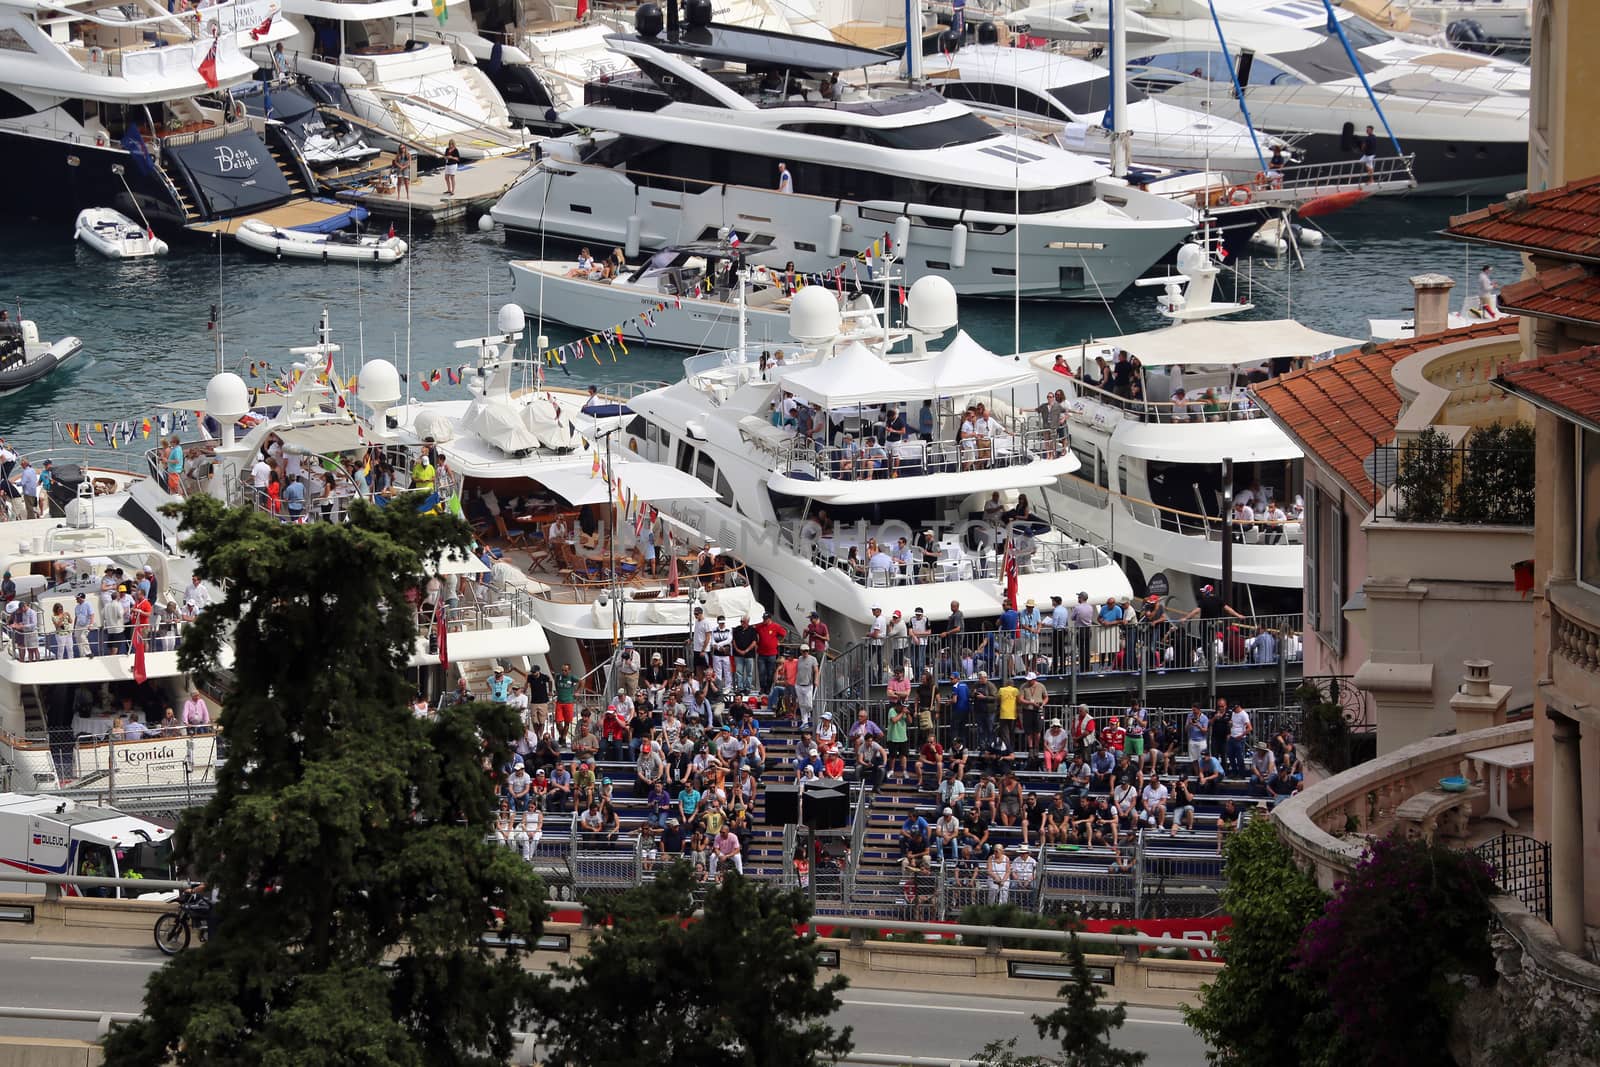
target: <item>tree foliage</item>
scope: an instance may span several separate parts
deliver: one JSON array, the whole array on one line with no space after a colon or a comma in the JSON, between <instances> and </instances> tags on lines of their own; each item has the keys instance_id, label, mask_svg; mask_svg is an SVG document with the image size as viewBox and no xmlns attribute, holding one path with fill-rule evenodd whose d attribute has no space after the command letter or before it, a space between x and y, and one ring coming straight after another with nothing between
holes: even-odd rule
<instances>
[{"instance_id":1,"label":"tree foliage","mask_svg":"<svg viewBox=\"0 0 1600 1067\"><path fill-rule=\"evenodd\" d=\"M399 502L381 510L357 502L346 523L284 524L251 509L228 509L206 497L182 504L184 543L200 574L226 591L184 634L179 663L203 681L217 677L231 645L233 684L224 717L229 755L211 802L187 815L177 834L178 857L219 894L217 934L151 976L143 1020L114 1032L107 1044L107 1064L291 1065L301 1067L420 1067L504 1065L538 988L514 951L491 955L480 940L490 930L532 941L543 926L543 885L512 851L488 844L494 787L484 768L504 761L520 723L505 705L469 705L431 722L410 715L404 670L417 642L407 588L442 551L468 543L467 528L452 516L422 515Z\"/></svg>"},{"instance_id":2,"label":"tree foliage","mask_svg":"<svg viewBox=\"0 0 1600 1067\"><path fill-rule=\"evenodd\" d=\"M1064 956L1072 970L1071 976L1057 991L1062 1004L1048 1015L1031 1017L1040 1038L1047 1038L1060 1044L1061 1053L1045 1055L1017 1055L1015 1037L991 1042L974 1056L986 1067L1138 1067L1148 1058L1145 1052L1117 1048L1111 1039L1126 1021L1126 1009L1122 1003L1107 1008L1099 1005L1106 992L1094 982L1078 939L1073 937Z\"/></svg>"},{"instance_id":3,"label":"tree foliage","mask_svg":"<svg viewBox=\"0 0 1600 1067\"><path fill-rule=\"evenodd\" d=\"M1467 990L1461 978L1491 979L1495 968L1488 934L1492 913L1488 899L1495 891L1491 870L1478 856L1439 845L1397 836L1376 842L1318 919L1310 924L1299 941L1300 976L1325 988L1348 1051L1342 1062L1356 1067L1406 1063L1420 1066L1452 1063L1447 1047L1452 1016Z\"/></svg>"},{"instance_id":4,"label":"tree foliage","mask_svg":"<svg viewBox=\"0 0 1600 1067\"><path fill-rule=\"evenodd\" d=\"M1226 855L1227 885L1222 894L1223 909L1233 920L1219 940L1218 951L1226 965L1215 981L1202 988L1199 1006L1184 1008L1185 1021L1206 1040L1208 1062L1215 1067L1283 1067L1295 1064L1338 1064L1339 1050L1327 997L1312 977L1295 969L1297 948L1304 928L1322 914L1326 897L1309 874L1299 869L1289 848L1280 841L1270 818L1252 819L1228 840Z\"/></svg>"},{"instance_id":5,"label":"tree foliage","mask_svg":"<svg viewBox=\"0 0 1600 1067\"><path fill-rule=\"evenodd\" d=\"M679 863L661 872L653 882L603 902L609 917L581 961L555 967L555 980L547 984L542 1038L546 1063L558 1067L802 1067L833 1062L851 1049L850 1030L836 1031L824 1021L837 1010L846 980L838 975L818 984L818 949L812 938L796 937L796 927L810 920L810 906L803 894L775 890L730 872L719 885L706 889L702 915L690 921L697 885L687 865Z\"/></svg>"}]
</instances>

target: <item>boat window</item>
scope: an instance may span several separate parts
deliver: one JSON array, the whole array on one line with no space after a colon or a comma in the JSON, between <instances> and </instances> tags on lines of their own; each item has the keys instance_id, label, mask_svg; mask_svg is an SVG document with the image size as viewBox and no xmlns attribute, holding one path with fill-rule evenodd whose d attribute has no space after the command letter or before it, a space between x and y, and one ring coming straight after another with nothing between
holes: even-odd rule
<instances>
[{"instance_id":1,"label":"boat window","mask_svg":"<svg viewBox=\"0 0 1600 1067\"><path fill-rule=\"evenodd\" d=\"M709 488L713 488L717 474L715 463L711 458L702 452L698 456L694 474L700 480Z\"/></svg>"},{"instance_id":2,"label":"boat window","mask_svg":"<svg viewBox=\"0 0 1600 1067\"><path fill-rule=\"evenodd\" d=\"M900 127L880 128L841 123L823 122L787 123L780 126L781 130L900 150L926 150L977 143L997 138L1001 133L973 113L966 113L939 120Z\"/></svg>"},{"instance_id":3,"label":"boat window","mask_svg":"<svg viewBox=\"0 0 1600 1067\"><path fill-rule=\"evenodd\" d=\"M1071 445L1071 449L1080 461L1080 476L1092 479L1096 485L1103 489L1108 488L1107 467L1094 445L1075 440Z\"/></svg>"},{"instance_id":4,"label":"boat window","mask_svg":"<svg viewBox=\"0 0 1600 1067\"><path fill-rule=\"evenodd\" d=\"M1389 33L1371 22L1357 15L1350 14L1340 18L1340 24L1352 47L1359 50L1385 43L1393 39ZM1336 35L1330 32L1325 19L1318 19L1317 23L1304 28L1322 32L1336 39Z\"/></svg>"},{"instance_id":5,"label":"boat window","mask_svg":"<svg viewBox=\"0 0 1600 1067\"><path fill-rule=\"evenodd\" d=\"M695 450L693 446L686 441L679 442L676 466L678 470L684 473L693 473Z\"/></svg>"},{"instance_id":6,"label":"boat window","mask_svg":"<svg viewBox=\"0 0 1600 1067\"><path fill-rule=\"evenodd\" d=\"M1103 112L1110 104L1110 77L1100 77L1079 83L1054 87L1048 90L1050 95L1069 111L1078 114ZM1146 94L1130 83L1127 88L1127 103L1132 104L1146 98Z\"/></svg>"},{"instance_id":7,"label":"boat window","mask_svg":"<svg viewBox=\"0 0 1600 1067\"><path fill-rule=\"evenodd\" d=\"M714 481L714 488L720 501L724 506L737 507L728 481L722 472L716 471Z\"/></svg>"},{"instance_id":8,"label":"boat window","mask_svg":"<svg viewBox=\"0 0 1600 1067\"><path fill-rule=\"evenodd\" d=\"M647 421L641 416L635 415L629 422L624 431L626 435L636 438L645 436Z\"/></svg>"},{"instance_id":9,"label":"boat window","mask_svg":"<svg viewBox=\"0 0 1600 1067\"><path fill-rule=\"evenodd\" d=\"M1151 55L1130 60L1130 65L1172 70L1193 77L1223 83L1232 83L1232 66L1218 50L1194 50ZM1299 84L1305 80L1278 63L1258 55L1254 58L1250 72L1250 85L1282 85ZM1340 48L1338 72L1311 80L1323 81L1352 76L1352 71ZM1292 55L1298 56L1320 51L1320 47ZM1286 63L1291 63L1292 56L1279 57Z\"/></svg>"},{"instance_id":10,"label":"boat window","mask_svg":"<svg viewBox=\"0 0 1600 1067\"><path fill-rule=\"evenodd\" d=\"M1293 71L1304 80L1319 83L1335 81L1353 77L1354 70L1343 45L1336 36L1330 36L1312 48L1278 55L1264 67L1271 68L1278 64ZM1383 64L1356 50L1356 58L1363 72L1370 74L1382 68ZM1261 83L1286 84L1266 75L1258 76L1252 72L1252 82ZM1263 60L1258 56L1255 65L1256 69L1263 69Z\"/></svg>"}]
</instances>

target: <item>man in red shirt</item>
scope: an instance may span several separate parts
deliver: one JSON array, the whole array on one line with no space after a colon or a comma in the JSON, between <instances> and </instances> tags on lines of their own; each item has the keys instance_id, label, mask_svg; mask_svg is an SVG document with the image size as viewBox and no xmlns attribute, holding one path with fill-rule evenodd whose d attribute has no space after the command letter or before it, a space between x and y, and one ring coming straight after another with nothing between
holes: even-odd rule
<instances>
[{"instance_id":1,"label":"man in red shirt","mask_svg":"<svg viewBox=\"0 0 1600 1067\"><path fill-rule=\"evenodd\" d=\"M761 692L770 692L776 671L780 642L787 634L786 628L771 618L769 613L763 612L761 622L755 626L759 676L759 688Z\"/></svg>"},{"instance_id":2,"label":"man in red shirt","mask_svg":"<svg viewBox=\"0 0 1600 1067\"><path fill-rule=\"evenodd\" d=\"M1102 745L1108 750L1118 755L1123 753L1125 745L1126 731L1120 724L1120 716L1109 716L1107 725L1101 732Z\"/></svg>"},{"instance_id":3,"label":"man in red shirt","mask_svg":"<svg viewBox=\"0 0 1600 1067\"><path fill-rule=\"evenodd\" d=\"M937 742L935 733L926 733L924 742L920 748L919 755L916 765L919 782L919 789L923 791L932 791L937 788L943 773L943 760L944 752L942 746Z\"/></svg>"},{"instance_id":4,"label":"man in red shirt","mask_svg":"<svg viewBox=\"0 0 1600 1067\"><path fill-rule=\"evenodd\" d=\"M829 629L818 613L813 611L804 632L804 637L808 645L816 655L819 661L825 660L829 639Z\"/></svg>"}]
</instances>

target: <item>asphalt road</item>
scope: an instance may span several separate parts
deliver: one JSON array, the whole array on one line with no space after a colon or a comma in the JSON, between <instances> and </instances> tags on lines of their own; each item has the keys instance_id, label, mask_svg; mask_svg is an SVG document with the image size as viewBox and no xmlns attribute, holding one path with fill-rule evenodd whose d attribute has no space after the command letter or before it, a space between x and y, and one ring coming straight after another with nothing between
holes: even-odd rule
<instances>
[{"instance_id":1,"label":"asphalt road","mask_svg":"<svg viewBox=\"0 0 1600 1067\"><path fill-rule=\"evenodd\" d=\"M1052 1051L1037 1036L1030 1017L1053 1010L1055 1002L851 988L845 991L835 1024L852 1026L856 1051L894 1055L969 1058L991 1040L1017 1035L1019 1053ZM68 945L0 943L0 1006L135 1012L142 1009L144 981L165 959L152 949L104 948ZM1117 1043L1149 1053L1148 1067L1188 1067L1205 1062L1202 1043L1173 1010L1131 1007ZM0 1034L88 1039L94 1037L95 1024L0 1018Z\"/></svg>"}]
</instances>

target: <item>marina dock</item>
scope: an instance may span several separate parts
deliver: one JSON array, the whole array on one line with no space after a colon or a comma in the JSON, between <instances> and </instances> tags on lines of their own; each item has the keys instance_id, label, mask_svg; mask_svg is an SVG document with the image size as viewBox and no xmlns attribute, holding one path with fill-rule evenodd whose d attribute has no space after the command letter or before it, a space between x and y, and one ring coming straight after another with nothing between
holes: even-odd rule
<instances>
[{"instance_id":1,"label":"marina dock","mask_svg":"<svg viewBox=\"0 0 1600 1067\"><path fill-rule=\"evenodd\" d=\"M274 207L247 214L191 224L186 228L196 233L233 235L247 219L258 219L280 229L290 229L321 224L350 212L350 205L323 198L299 198Z\"/></svg>"},{"instance_id":2,"label":"marina dock","mask_svg":"<svg viewBox=\"0 0 1600 1067\"><path fill-rule=\"evenodd\" d=\"M461 221L470 222L486 212L533 162L532 151L463 162L456 177L456 194L452 197L445 194L445 178L442 167L419 174L410 180L410 197L395 189L388 171L375 172L369 167L356 183L331 191L341 202L364 207L374 216L402 222L409 218L414 225L424 228Z\"/></svg>"}]
</instances>

